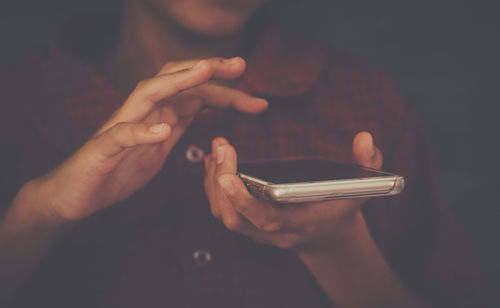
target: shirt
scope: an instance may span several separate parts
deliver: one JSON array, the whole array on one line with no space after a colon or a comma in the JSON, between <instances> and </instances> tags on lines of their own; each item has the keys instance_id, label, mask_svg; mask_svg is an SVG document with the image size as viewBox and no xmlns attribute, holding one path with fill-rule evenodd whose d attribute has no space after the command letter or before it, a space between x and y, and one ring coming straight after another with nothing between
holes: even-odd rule
<instances>
[{"instance_id":1,"label":"shirt","mask_svg":"<svg viewBox=\"0 0 500 308\"><path fill-rule=\"evenodd\" d=\"M229 231L211 215L203 187L203 154L208 153L211 140L217 136L224 136L234 145L240 161L260 159L284 159L316 156L347 163L352 162L351 146L354 135L363 130L371 132L384 157L384 169L405 176L406 189L398 196L370 199L361 209L377 244L398 277L420 296L439 307L486 307L489 302L484 295L491 287L470 244L441 196L430 144L416 112L406 103L391 80L379 69L364 59L345 51L289 36L275 29L267 32L249 56L247 70L234 87L246 92L270 100L269 110L259 115L248 115L229 110L214 110L199 116L174 148L161 171L143 188L128 199L81 221L60 239L36 271L11 299L11 307L327 307L332 305L304 266L293 252L259 244L241 235ZM2 152L2 204L8 204L22 184L51 170L86 141L125 99L95 67L68 47L68 39L59 38L32 53L16 66L3 83L1 148ZM71 43L89 44L78 31L89 32L89 27L69 30Z\"/></svg>"}]
</instances>

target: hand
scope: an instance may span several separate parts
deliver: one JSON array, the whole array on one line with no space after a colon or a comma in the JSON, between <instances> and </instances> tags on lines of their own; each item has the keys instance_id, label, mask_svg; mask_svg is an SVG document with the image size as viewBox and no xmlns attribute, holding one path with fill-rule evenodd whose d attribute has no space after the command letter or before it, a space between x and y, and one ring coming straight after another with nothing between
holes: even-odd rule
<instances>
[{"instance_id":1,"label":"hand","mask_svg":"<svg viewBox=\"0 0 500 308\"><path fill-rule=\"evenodd\" d=\"M241 75L245 68L245 61L240 58L227 59L214 58L206 60L196 60L169 63L153 78L140 82L124 103L89 141L57 168L45 176L32 181L31 187L36 187L39 197L47 202L43 203L43 210L64 221L81 219L100 209L125 199L144 185L158 172L173 147L182 135L195 115L204 107L225 108L231 107L241 112L256 113L266 109L267 102L236 90L217 85L209 80L216 79L232 79Z\"/></svg>"},{"instance_id":2,"label":"hand","mask_svg":"<svg viewBox=\"0 0 500 308\"><path fill-rule=\"evenodd\" d=\"M212 214L223 222L228 229L241 233L260 243L272 245L301 252L323 249L329 249L340 241L346 239L359 221L360 207L367 199L348 199L295 205L277 206L263 200L256 198L249 193L244 184L236 175L237 157L234 149L224 138L216 138L213 142L211 155L205 158L206 173L205 188L210 204ZM359 164L368 167L378 169L382 167L382 153L373 145L372 136L366 132L361 132L356 135L353 142L353 155Z\"/></svg>"}]
</instances>

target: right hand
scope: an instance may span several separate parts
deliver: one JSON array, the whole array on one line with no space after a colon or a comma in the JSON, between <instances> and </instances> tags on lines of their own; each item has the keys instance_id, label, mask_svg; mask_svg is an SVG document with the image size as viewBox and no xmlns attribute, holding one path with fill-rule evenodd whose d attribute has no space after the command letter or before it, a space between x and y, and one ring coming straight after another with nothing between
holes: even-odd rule
<instances>
[{"instance_id":1,"label":"right hand","mask_svg":"<svg viewBox=\"0 0 500 308\"><path fill-rule=\"evenodd\" d=\"M239 91L218 85L209 81L213 79L232 79L240 76L245 68L245 61L240 58L225 60L218 57L206 60L197 60L169 63L153 78L140 82L124 103L86 144L54 170L44 176L31 181L31 186L37 188L37 211L43 210L59 221L74 221L85 217L101 209L123 200L145 185L161 168L172 148L182 135L195 115L204 107L226 108L231 107L242 112L257 113L267 109L267 102Z\"/></svg>"}]
</instances>

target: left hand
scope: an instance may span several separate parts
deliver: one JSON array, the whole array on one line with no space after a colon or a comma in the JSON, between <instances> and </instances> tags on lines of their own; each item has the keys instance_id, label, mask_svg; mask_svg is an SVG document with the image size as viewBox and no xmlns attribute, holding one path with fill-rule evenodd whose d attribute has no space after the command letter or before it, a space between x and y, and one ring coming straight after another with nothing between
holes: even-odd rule
<instances>
[{"instance_id":1,"label":"left hand","mask_svg":"<svg viewBox=\"0 0 500 308\"><path fill-rule=\"evenodd\" d=\"M205 187L212 213L217 218L221 220L228 229L245 235L260 243L272 245L282 248L303 252L333 248L336 244L347 238L355 228L361 215L360 208L367 198L346 199L323 202L278 206L253 196L248 191L245 185L236 174L237 170L237 159L235 149L223 138L216 138L212 145L212 154L205 158L206 175L205 180ZM354 136L353 145L353 154L357 163L363 166L380 170L383 161L381 152L373 143L372 135L363 131Z\"/></svg>"}]
</instances>

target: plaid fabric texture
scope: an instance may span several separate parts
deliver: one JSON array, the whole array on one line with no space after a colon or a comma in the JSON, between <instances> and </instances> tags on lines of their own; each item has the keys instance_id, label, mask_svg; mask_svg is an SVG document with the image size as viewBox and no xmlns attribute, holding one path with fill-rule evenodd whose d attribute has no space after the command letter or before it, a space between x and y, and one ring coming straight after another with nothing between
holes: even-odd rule
<instances>
[{"instance_id":1,"label":"plaid fabric texture","mask_svg":"<svg viewBox=\"0 0 500 308\"><path fill-rule=\"evenodd\" d=\"M329 49L313 43L287 37L273 29L262 40L249 59L247 71L237 84L237 88L269 100L270 109L261 115L243 115L230 110L212 111L198 118L176 146L162 170L149 184L126 201L94 215L79 223L62 238L37 271L12 300L12 306L35 307L326 307L330 305L310 274L293 253L272 247L260 245L243 236L227 231L222 224L211 216L203 188L203 164L186 159L186 150L193 144L208 152L212 137L225 136L236 148L240 160L259 159L277 159L318 156L343 162L352 162L351 149L353 136L362 129L371 132L377 145L384 154L384 169L404 175L408 185L400 196L373 199L365 204L363 210L373 236L392 267L404 282L422 296L438 306L464 307L482 300L481 292L489 287L463 232L458 228L440 195L429 144L417 116L403 100L391 80L375 67L361 58L340 50ZM1 144L3 153L9 153L9 161L3 160L2 195L11 196L22 183L53 168L92 135L125 99L92 67L56 42L28 57L3 84L7 98L2 101L2 120ZM210 252L211 262L202 266L193 259L193 253L201 250Z\"/></svg>"}]
</instances>

